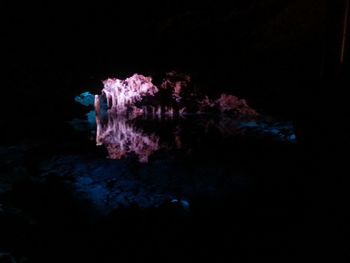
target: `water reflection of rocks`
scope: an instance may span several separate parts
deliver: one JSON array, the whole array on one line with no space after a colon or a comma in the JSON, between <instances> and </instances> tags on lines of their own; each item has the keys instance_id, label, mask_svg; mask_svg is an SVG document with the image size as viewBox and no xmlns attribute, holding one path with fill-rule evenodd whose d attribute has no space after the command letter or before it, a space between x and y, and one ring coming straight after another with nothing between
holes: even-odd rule
<instances>
[{"instance_id":1,"label":"water reflection of rocks","mask_svg":"<svg viewBox=\"0 0 350 263\"><path fill-rule=\"evenodd\" d=\"M136 154L139 158L139 162L147 162L150 155L155 151L159 149L159 137L153 134L146 134L141 130L136 128L131 120L129 120L124 116L116 115L109 112L106 123L105 121L104 123L99 114L96 115L97 132L96 133L96 141L97 145L105 145L106 148L111 159L120 159L132 153Z\"/></svg>"},{"instance_id":2,"label":"water reflection of rocks","mask_svg":"<svg viewBox=\"0 0 350 263\"><path fill-rule=\"evenodd\" d=\"M219 115L221 116L206 115L194 116L181 119L150 119L139 117L130 119L125 116L116 114L112 112L108 112L104 118L99 114L96 115L96 144L105 146L111 159L120 159L132 155L136 155L140 162L148 162L151 155L158 150L163 149L187 149L191 148L191 131L195 131L195 135L197 139L202 136L209 136L211 133L221 137L243 136L266 137L276 140L291 142L295 142L295 137L292 124L288 123L269 122L265 120L245 120L237 119L229 115ZM186 137L185 144L183 136ZM163 136L168 139L162 139Z\"/></svg>"}]
</instances>

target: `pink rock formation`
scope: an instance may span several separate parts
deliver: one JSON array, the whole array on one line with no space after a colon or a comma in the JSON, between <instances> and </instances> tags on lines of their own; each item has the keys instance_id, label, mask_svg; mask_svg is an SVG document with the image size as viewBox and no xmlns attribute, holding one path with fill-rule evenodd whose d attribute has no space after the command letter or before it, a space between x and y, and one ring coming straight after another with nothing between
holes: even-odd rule
<instances>
[{"instance_id":1,"label":"pink rock formation","mask_svg":"<svg viewBox=\"0 0 350 263\"><path fill-rule=\"evenodd\" d=\"M240 99L235 96L231 95L222 94L220 98L216 100L216 104L217 104L221 112L225 112L232 111L238 115L247 116L257 116L258 114L255 110L248 106L248 105L245 99Z\"/></svg>"},{"instance_id":2,"label":"pink rock formation","mask_svg":"<svg viewBox=\"0 0 350 263\"><path fill-rule=\"evenodd\" d=\"M141 100L143 96L149 95L154 96L158 91L157 87L152 83L152 77L146 77L142 75L134 74L133 76L124 80L116 79L108 79L103 81L104 87L101 93L106 96L107 102L108 107L115 111L119 114L125 114L129 106L133 106L136 102Z\"/></svg>"},{"instance_id":3,"label":"pink rock formation","mask_svg":"<svg viewBox=\"0 0 350 263\"><path fill-rule=\"evenodd\" d=\"M161 85L161 88L166 89L171 89L172 91L172 97L178 102L180 102L182 98L181 95L181 91L185 88L187 87L191 80L190 76L182 73L178 73L174 71L172 71L167 73L166 72L166 76Z\"/></svg>"}]
</instances>

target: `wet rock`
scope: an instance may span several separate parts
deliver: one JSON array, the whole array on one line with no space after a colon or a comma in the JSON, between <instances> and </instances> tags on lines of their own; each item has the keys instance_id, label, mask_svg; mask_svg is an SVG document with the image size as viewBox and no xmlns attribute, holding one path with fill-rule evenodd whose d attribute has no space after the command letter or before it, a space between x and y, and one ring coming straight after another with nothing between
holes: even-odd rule
<instances>
[{"instance_id":1,"label":"wet rock","mask_svg":"<svg viewBox=\"0 0 350 263\"><path fill-rule=\"evenodd\" d=\"M147 164L142 164L138 163L137 159L131 157L120 160L112 160L100 158L93 159L86 155L57 156L47 161L41 165L41 180L46 180L54 175L61 177L64 182L70 186L78 197L88 200L102 213L107 213L119 207L128 207L135 205L141 208L145 208L158 207L163 204L172 201L188 211L191 196L197 192L213 194L212 193L220 194L235 188L236 180L232 179L235 175L227 175L224 169L216 169L209 163L203 164L192 170L180 165L177 161L162 156L158 153L159 158ZM239 187L244 189L244 185L240 184Z\"/></svg>"},{"instance_id":2,"label":"wet rock","mask_svg":"<svg viewBox=\"0 0 350 263\"><path fill-rule=\"evenodd\" d=\"M78 96L75 97L75 101L85 106L93 106L94 104L94 100L95 96L89 92L85 92L83 93L82 93Z\"/></svg>"}]
</instances>

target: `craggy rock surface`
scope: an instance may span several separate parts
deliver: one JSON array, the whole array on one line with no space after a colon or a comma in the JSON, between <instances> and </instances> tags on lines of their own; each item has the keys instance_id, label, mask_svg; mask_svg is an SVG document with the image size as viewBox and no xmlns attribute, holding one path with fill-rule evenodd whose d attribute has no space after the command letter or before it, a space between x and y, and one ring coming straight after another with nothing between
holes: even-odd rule
<instances>
[{"instance_id":1,"label":"craggy rock surface","mask_svg":"<svg viewBox=\"0 0 350 263\"><path fill-rule=\"evenodd\" d=\"M84 146L90 141L68 141L64 144L50 144L38 142L29 146L21 145L1 148L1 163L2 171L0 179L1 192L0 223L1 230L0 245L2 258L12 258L17 262L70 262L77 259L86 262L108 262L119 259L140 260L153 255L159 259L170 255L179 260L188 255L197 255L202 251L220 251L228 257L234 247L236 257L240 257L248 251L259 253L264 246L275 252L286 234L290 239L297 235L297 226L302 221L303 211L298 205L302 200L302 190L296 178L297 145L273 141L224 139L220 141L208 138L206 144L197 144L187 151L177 150L163 150L154 154L147 164L139 163L135 155L119 160L106 159L106 152L94 150L96 145ZM260 241L259 235L266 236ZM274 184L273 188L265 187Z\"/></svg>"}]
</instances>

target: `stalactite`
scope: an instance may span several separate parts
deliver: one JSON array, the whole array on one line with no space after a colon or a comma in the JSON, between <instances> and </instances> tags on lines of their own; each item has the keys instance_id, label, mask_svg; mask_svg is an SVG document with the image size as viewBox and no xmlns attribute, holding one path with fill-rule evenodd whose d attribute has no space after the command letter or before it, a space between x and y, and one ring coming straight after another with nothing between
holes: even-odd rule
<instances>
[{"instance_id":1,"label":"stalactite","mask_svg":"<svg viewBox=\"0 0 350 263\"><path fill-rule=\"evenodd\" d=\"M144 96L149 95L154 96L158 91L157 87L152 83L152 78L137 74L136 74L124 80L110 78L104 81L103 80L104 87L101 93L106 96L107 102L107 106L112 110L119 114L126 114L129 108L133 106L136 102L141 100Z\"/></svg>"}]
</instances>

